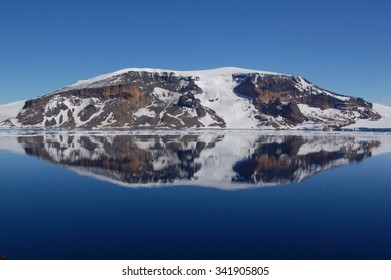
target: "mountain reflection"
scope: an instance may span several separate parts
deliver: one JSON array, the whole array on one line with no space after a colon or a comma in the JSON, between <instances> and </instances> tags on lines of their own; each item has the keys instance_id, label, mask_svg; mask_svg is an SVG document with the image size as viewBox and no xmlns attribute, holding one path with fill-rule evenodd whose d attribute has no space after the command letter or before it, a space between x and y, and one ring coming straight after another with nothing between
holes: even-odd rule
<instances>
[{"instance_id":1,"label":"mountain reflection","mask_svg":"<svg viewBox=\"0 0 391 280\"><path fill-rule=\"evenodd\" d=\"M48 161L70 167L79 173L135 187L177 184L190 184L229 189L267 185L273 185L299 181L320 171L362 160L371 155L372 151L380 146L380 142L376 140L361 139L354 136L339 135L317 136L246 135L230 134L158 135L90 135L45 134L33 136L19 136L18 141L23 147L26 153Z\"/></svg>"}]
</instances>

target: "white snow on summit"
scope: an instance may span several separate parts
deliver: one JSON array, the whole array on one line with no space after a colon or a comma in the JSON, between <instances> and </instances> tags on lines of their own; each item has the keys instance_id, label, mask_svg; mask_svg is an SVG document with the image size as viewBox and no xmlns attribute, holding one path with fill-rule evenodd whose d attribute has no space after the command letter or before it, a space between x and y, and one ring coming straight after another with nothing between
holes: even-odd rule
<instances>
[{"instance_id":1,"label":"white snow on summit","mask_svg":"<svg viewBox=\"0 0 391 280\"><path fill-rule=\"evenodd\" d=\"M284 75L279 73L264 71L247 69L235 67L223 67L219 68L207 70L203 70L181 71L164 69L142 68L128 68L120 70L110 73L103 74L89 79L80 80L65 87L49 93L47 95L54 94L61 91L68 90L84 88L94 88L95 86L99 86L99 82L103 81L110 80L110 83L115 84L116 80L115 77L130 72L138 72L161 73L172 73L179 76L187 76L198 77L202 80L208 80L220 76L226 76L232 78L232 74L239 73L252 73L267 74Z\"/></svg>"},{"instance_id":2,"label":"white snow on summit","mask_svg":"<svg viewBox=\"0 0 391 280\"><path fill-rule=\"evenodd\" d=\"M215 111L226 121L227 127L232 128L243 128L245 129L256 128L258 123L254 117L256 110L250 99L241 97L234 93L234 88L237 84L232 78L232 73L240 73L239 69L234 68L229 70L224 68L225 71L217 76L215 71L204 71L202 78L195 83L203 90L202 94L197 95L201 102L201 105L212 109Z\"/></svg>"}]
</instances>

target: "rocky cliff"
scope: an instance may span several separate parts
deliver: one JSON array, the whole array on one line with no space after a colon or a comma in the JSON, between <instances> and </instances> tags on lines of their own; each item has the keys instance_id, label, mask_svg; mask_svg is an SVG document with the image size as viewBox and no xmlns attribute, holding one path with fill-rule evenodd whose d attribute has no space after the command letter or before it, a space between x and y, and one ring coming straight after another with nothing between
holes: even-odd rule
<instances>
[{"instance_id":1,"label":"rocky cliff","mask_svg":"<svg viewBox=\"0 0 391 280\"><path fill-rule=\"evenodd\" d=\"M153 69L127 69L86 80L82 80L61 89L38 98L26 101L23 108L16 116L3 122L2 126L17 127L60 128L82 128L87 129L100 128L247 128L287 129L294 128L332 129L343 127L364 119L374 121L382 117L373 108L372 104L360 98L345 96L322 89L301 77L237 68L222 68L213 70L197 71L173 71Z\"/></svg>"}]
</instances>

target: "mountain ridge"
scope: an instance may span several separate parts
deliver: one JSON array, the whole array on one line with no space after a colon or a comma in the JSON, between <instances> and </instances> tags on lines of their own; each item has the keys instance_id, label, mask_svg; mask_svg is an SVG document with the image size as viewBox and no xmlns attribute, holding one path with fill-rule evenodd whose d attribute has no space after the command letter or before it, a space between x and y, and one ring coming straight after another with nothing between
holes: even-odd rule
<instances>
[{"instance_id":1,"label":"mountain ridge","mask_svg":"<svg viewBox=\"0 0 391 280\"><path fill-rule=\"evenodd\" d=\"M278 129L338 129L356 124L360 121L374 122L385 118L373 108L373 104L362 99L332 92L315 85L302 77L270 72L231 67L225 67L209 70L184 71L144 68L128 68L79 81L34 99L28 100L14 118L9 118L1 123L2 127L84 129L103 128L173 128L177 129L190 128Z\"/></svg>"}]
</instances>

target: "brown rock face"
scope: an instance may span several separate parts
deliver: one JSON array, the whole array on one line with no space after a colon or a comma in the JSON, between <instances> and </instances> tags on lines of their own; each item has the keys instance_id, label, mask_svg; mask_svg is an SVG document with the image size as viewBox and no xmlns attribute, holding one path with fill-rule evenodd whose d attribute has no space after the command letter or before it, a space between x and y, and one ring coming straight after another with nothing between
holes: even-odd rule
<instances>
[{"instance_id":1,"label":"brown rock face","mask_svg":"<svg viewBox=\"0 0 391 280\"><path fill-rule=\"evenodd\" d=\"M261 112L270 111L264 107L270 103L278 99L282 102L293 104L306 104L311 107L319 108L323 110L333 108L343 110L350 110L362 107L368 111L367 115L362 117L375 120L381 117L372 111L372 104L360 98L357 98L345 96L325 90L312 84L308 81L300 77L284 75L272 75L255 73L253 74L243 74L233 75L233 79L237 81L238 85L233 90L240 94L251 98L256 106ZM295 117L295 123L301 119Z\"/></svg>"},{"instance_id":2,"label":"brown rock face","mask_svg":"<svg viewBox=\"0 0 391 280\"><path fill-rule=\"evenodd\" d=\"M32 126L37 125L42 125L46 127L56 127L73 128L77 125L84 128L92 128L106 123L109 127L155 127L160 126L177 127L196 126L201 128L202 124L195 118L190 116L181 108L195 108L198 115L202 117L206 115L205 110L193 94L203 92L195 83L195 79L188 77L176 76L172 73L165 72L161 73L135 72L130 72L91 84L84 88L67 88L39 98L27 101L22 111L17 117L18 121L24 125ZM171 104L164 104L153 94L156 87L169 92L175 92L181 95L177 105ZM175 107L170 111L175 115L180 115L182 121L166 114L154 117L146 116L133 116L139 109L154 105L153 103L160 104L150 109L158 114L166 108ZM193 103L191 106L182 102L184 97L189 97Z\"/></svg>"}]
</instances>

